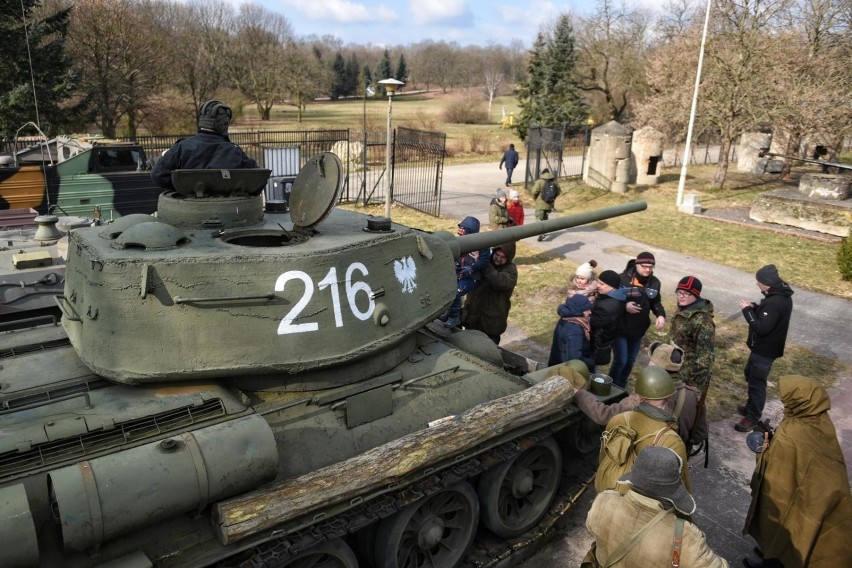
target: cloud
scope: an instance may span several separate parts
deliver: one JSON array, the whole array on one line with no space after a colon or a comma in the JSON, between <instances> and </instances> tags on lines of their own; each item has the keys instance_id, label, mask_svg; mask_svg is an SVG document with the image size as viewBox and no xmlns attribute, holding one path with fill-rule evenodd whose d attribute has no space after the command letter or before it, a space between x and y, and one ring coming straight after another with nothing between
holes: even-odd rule
<instances>
[{"instance_id":1,"label":"cloud","mask_svg":"<svg viewBox=\"0 0 852 568\"><path fill-rule=\"evenodd\" d=\"M473 25L473 15L466 0L442 0L436 1L410 0L409 5L415 23L421 25L441 24L462 27L469 27Z\"/></svg>"},{"instance_id":2,"label":"cloud","mask_svg":"<svg viewBox=\"0 0 852 568\"><path fill-rule=\"evenodd\" d=\"M398 19L397 13L392 9L380 4L374 7L368 7L367 5L349 0L279 0L280 4L291 9L301 11L308 19L332 23L384 23L393 22ZM284 15L288 15L285 10Z\"/></svg>"}]
</instances>

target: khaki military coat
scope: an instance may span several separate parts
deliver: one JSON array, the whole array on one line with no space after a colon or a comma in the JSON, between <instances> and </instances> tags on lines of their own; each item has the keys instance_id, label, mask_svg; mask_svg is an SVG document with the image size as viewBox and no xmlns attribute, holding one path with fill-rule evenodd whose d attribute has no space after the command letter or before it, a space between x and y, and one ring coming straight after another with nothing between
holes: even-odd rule
<instances>
[{"instance_id":1,"label":"khaki military coat","mask_svg":"<svg viewBox=\"0 0 852 568\"><path fill-rule=\"evenodd\" d=\"M639 531L655 517L664 507L661 502L629 490L625 496L616 491L605 491L597 496L587 516L586 526L596 541L595 556L599 564L604 565L608 557L622 543ZM626 568L671 567L675 517L674 509L670 509L669 513L659 522L617 563L613 567ZM680 561L681 568L728 568L728 562L717 555L709 548L704 533L688 520L684 525Z\"/></svg>"},{"instance_id":2,"label":"khaki military coat","mask_svg":"<svg viewBox=\"0 0 852 568\"><path fill-rule=\"evenodd\" d=\"M668 424L671 428L662 432L657 441L656 445L671 449L680 457L682 462L681 477L687 489L691 492L691 484L685 444L677 432L677 425L673 422L668 423L651 417L637 409L614 416L605 427L607 432L612 431L619 425L625 425L636 432L638 441L635 445L635 452L637 456L644 448L655 444L656 434L660 433ZM617 463L605 449L603 443L599 455L599 465L595 478L595 488L599 493L605 490L618 488L623 492L626 488L617 485L618 478L630 471L632 464L627 467Z\"/></svg>"}]
</instances>

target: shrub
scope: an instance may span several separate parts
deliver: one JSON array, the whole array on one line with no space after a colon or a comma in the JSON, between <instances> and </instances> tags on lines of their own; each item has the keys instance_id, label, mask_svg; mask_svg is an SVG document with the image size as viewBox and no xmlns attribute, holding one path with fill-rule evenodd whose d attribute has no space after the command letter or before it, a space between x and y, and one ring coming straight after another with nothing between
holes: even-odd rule
<instances>
[{"instance_id":1,"label":"shrub","mask_svg":"<svg viewBox=\"0 0 852 568\"><path fill-rule=\"evenodd\" d=\"M457 98L449 101L441 113L441 118L444 122L456 124L486 124L488 121L487 110L483 102L466 98Z\"/></svg>"},{"instance_id":2,"label":"shrub","mask_svg":"<svg viewBox=\"0 0 852 568\"><path fill-rule=\"evenodd\" d=\"M841 240L841 243L837 253L837 264L843 280L852 281L852 237L846 237Z\"/></svg>"},{"instance_id":3,"label":"shrub","mask_svg":"<svg viewBox=\"0 0 852 568\"><path fill-rule=\"evenodd\" d=\"M471 153L478 154L486 154L490 152L491 140L491 136L489 132L484 130L471 130L467 136Z\"/></svg>"}]
</instances>

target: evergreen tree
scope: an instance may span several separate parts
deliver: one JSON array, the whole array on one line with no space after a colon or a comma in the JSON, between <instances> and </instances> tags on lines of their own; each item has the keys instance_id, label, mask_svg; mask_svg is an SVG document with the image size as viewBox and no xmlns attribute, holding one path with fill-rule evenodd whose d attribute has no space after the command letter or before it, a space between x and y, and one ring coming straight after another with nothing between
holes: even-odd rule
<instances>
[{"instance_id":1,"label":"evergreen tree","mask_svg":"<svg viewBox=\"0 0 852 568\"><path fill-rule=\"evenodd\" d=\"M377 93L382 96L386 96L386 91L383 85L378 84L378 81L390 78L393 78L393 72L391 63L389 50L385 49L382 58L377 66L375 76Z\"/></svg>"},{"instance_id":2,"label":"evergreen tree","mask_svg":"<svg viewBox=\"0 0 852 568\"><path fill-rule=\"evenodd\" d=\"M13 137L17 129L29 121L36 122L36 101L38 105L38 118L42 130L46 133L57 134L61 129L69 126L77 112L76 108L59 108L74 91L76 77L64 52L70 8L37 21L32 14L40 0L24 0L23 5L20 0L0 0L0 52L4 61L0 65L0 137ZM33 95L33 81L35 85L36 99ZM30 68L30 57L32 62L32 78Z\"/></svg>"},{"instance_id":3,"label":"evergreen tree","mask_svg":"<svg viewBox=\"0 0 852 568\"><path fill-rule=\"evenodd\" d=\"M353 52L346 62L346 66L344 92L345 96L356 96L360 94L359 85L359 81L360 65L356 56Z\"/></svg>"},{"instance_id":4,"label":"evergreen tree","mask_svg":"<svg viewBox=\"0 0 852 568\"><path fill-rule=\"evenodd\" d=\"M400 54L394 78L403 82L408 82L408 71L405 59L404 54Z\"/></svg>"},{"instance_id":5,"label":"evergreen tree","mask_svg":"<svg viewBox=\"0 0 852 568\"><path fill-rule=\"evenodd\" d=\"M364 65L361 73L358 80L358 89L357 93L362 96L363 96L367 85L369 85L375 90L375 85L373 85L372 74L369 65Z\"/></svg>"},{"instance_id":6,"label":"evergreen tree","mask_svg":"<svg viewBox=\"0 0 852 568\"><path fill-rule=\"evenodd\" d=\"M540 32L533 47L528 67L529 79L518 86L517 94L521 110L516 128L521 139L525 139L531 125L535 124L547 127L569 129L583 124L588 114L588 108L581 95L579 84L575 75L576 59L574 32L568 15L563 14L559 19L550 37L546 37Z\"/></svg>"},{"instance_id":7,"label":"evergreen tree","mask_svg":"<svg viewBox=\"0 0 852 568\"><path fill-rule=\"evenodd\" d=\"M331 100L337 100L341 96L346 94L346 64L341 53L337 51L332 67L332 79L330 93Z\"/></svg>"}]
</instances>

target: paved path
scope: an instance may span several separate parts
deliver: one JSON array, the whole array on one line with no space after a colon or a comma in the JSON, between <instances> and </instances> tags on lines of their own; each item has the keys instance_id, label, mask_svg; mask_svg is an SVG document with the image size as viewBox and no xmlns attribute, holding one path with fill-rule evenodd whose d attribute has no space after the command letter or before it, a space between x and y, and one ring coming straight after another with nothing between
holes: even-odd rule
<instances>
[{"instance_id":1,"label":"paved path","mask_svg":"<svg viewBox=\"0 0 852 568\"><path fill-rule=\"evenodd\" d=\"M552 234L543 242L527 238L528 244L556 253L578 264L593 259L599 263L599 270L612 269L621 272L627 261L641 251L648 250L654 253L658 263L654 271L663 284L662 294L672 294L677 281L686 274L696 275L703 283L703 296L713 300L717 319L743 320L737 302L742 298L758 300L760 296L753 274L687 255L651 246L604 231L578 227ZM749 553L754 543L740 534L750 499L748 484L754 465L754 456L745 445L743 435L734 431L732 425L739 416L711 424L711 447L709 468L703 469L703 463L691 463L691 473L699 510L695 521L707 533L711 546L735 565L740 565L740 559ZM787 344L804 346L852 365L852 347L848 338L852 323L852 302L794 287L794 310ZM470 214L486 222L489 202L506 177L494 163L444 167L441 211L444 215L460 219ZM594 496L590 490L572 513L563 522L560 533L551 545L524 564L526 568L576 566L591 542L583 526L585 514ZM831 413L850 471L852 462L852 377L842 375L830 392L833 407ZM531 348L517 329L509 329L500 345L538 359L547 359L544 350ZM780 420L781 405L777 399L769 402L764 416L773 416L773 425ZM770 257L754 259L755 269L774 260ZM527 218L532 219L533 209L527 208Z\"/></svg>"}]
</instances>

